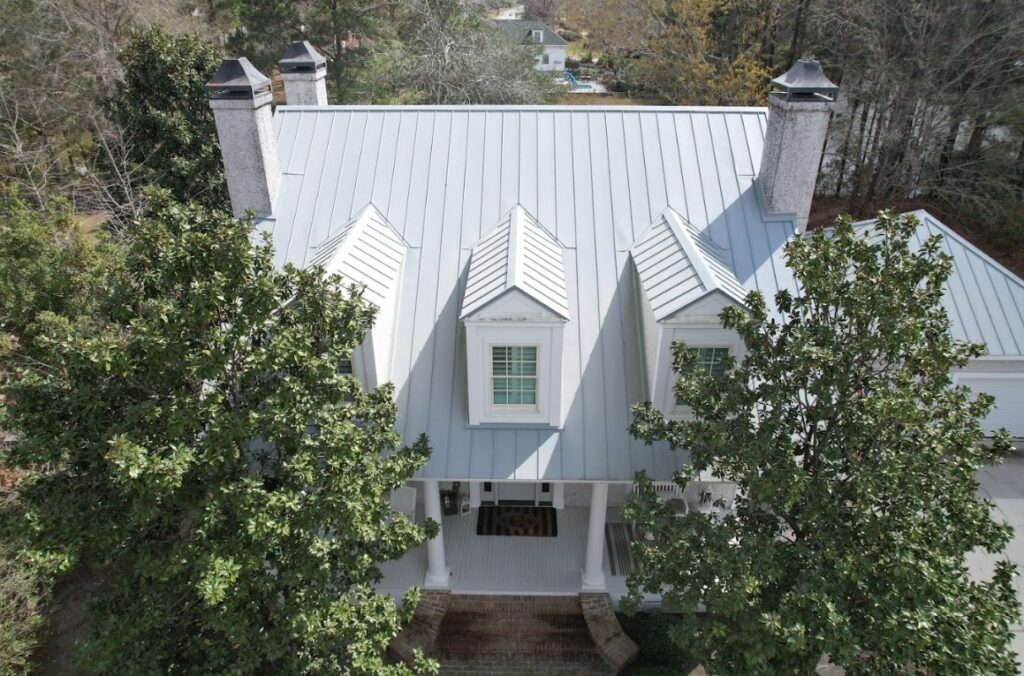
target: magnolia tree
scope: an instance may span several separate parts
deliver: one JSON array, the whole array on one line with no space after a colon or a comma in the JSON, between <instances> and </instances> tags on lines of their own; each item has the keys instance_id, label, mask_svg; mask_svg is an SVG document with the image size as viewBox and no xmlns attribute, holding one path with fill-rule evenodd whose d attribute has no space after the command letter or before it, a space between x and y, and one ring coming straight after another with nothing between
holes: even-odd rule
<instances>
[{"instance_id":1,"label":"magnolia tree","mask_svg":"<svg viewBox=\"0 0 1024 676\"><path fill-rule=\"evenodd\" d=\"M369 392L338 369L369 329L374 314L360 296L320 270L275 269L269 244L251 242L251 224L196 206L180 207L161 196L152 196L154 213L128 230L123 249L99 277L95 308L62 316L42 304L25 339L10 342L3 363L6 424L20 435L7 461L36 471L19 489L34 556L65 568L81 563L99 566L107 585L91 609L90 634L82 655L84 666L98 673L406 673L407 667L385 665L384 651L405 617L390 598L374 594L373 584L381 578L375 563L397 557L429 536L436 526L420 527L389 509L387 491L401 485L429 456L426 440L400 450L393 393L389 385Z\"/></svg>"},{"instance_id":2,"label":"magnolia tree","mask_svg":"<svg viewBox=\"0 0 1024 676\"><path fill-rule=\"evenodd\" d=\"M722 312L722 325L738 333L748 352L741 364L729 362L725 373L715 377L690 368L695 356L680 343L675 346L676 391L694 411L693 420L667 420L648 403L635 406L632 434L649 442L660 440L689 451L690 464L675 480L680 484L711 475L738 484L734 513L721 518L694 512L677 518L646 482L627 510L654 538L634 546L640 568L628 582L634 607L645 593L662 593L666 604L685 612L672 638L714 674L812 673L824 654L851 673L1016 673L1009 626L1019 618L1012 582L1013 566L1000 560L991 580L974 580L965 565L965 555L975 550L1002 552L1012 529L993 520L989 502L977 496L976 470L1004 458L1011 448L1004 432L984 444L981 421L992 408L992 398L953 384L949 372L983 353L983 346L954 340L941 300L952 263L934 236L917 249L910 245L917 219L883 213L872 231L861 235L844 219L832 230L792 240L785 249L800 292L778 292L773 314L759 293L748 294L745 311L733 307Z\"/></svg>"}]
</instances>

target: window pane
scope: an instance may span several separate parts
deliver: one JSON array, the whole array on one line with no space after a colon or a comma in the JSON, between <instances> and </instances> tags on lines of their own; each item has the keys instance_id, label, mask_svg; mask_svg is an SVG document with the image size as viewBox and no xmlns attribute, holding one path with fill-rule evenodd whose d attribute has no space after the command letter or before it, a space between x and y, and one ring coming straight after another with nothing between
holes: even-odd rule
<instances>
[{"instance_id":1,"label":"window pane","mask_svg":"<svg viewBox=\"0 0 1024 676\"><path fill-rule=\"evenodd\" d=\"M351 359L342 359L339 364L338 368L338 372L343 375L353 375L353 369Z\"/></svg>"},{"instance_id":2,"label":"window pane","mask_svg":"<svg viewBox=\"0 0 1024 676\"><path fill-rule=\"evenodd\" d=\"M497 405L519 406L524 405L536 405L537 395L537 346L492 346L492 404Z\"/></svg>"},{"instance_id":3,"label":"window pane","mask_svg":"<svg viewBox=\"0 0 1024 676\"><path fill-rule=\"evenodd\" d=\"M718 376L725 373L725 366L722 360L728 355L729 349L725 347L702 347L700 348L688 348L688 352L696 356L696 361L686 367L686 373L693 373L702 372L712 376ZM685 405L685 401L679 394L675 398L677 406Z\"/></svg>"}]
</instances>

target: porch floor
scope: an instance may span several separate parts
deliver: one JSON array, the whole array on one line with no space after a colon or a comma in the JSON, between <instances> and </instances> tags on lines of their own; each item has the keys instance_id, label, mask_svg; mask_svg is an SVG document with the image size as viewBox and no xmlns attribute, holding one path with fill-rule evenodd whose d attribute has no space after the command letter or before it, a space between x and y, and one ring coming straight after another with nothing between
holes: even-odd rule
<instances>
[{"instance_id":1,"label":"porch floor","mask_svg":"<svg viewBox=\"0 0 1024 676\"><path fill-rule=\"evenodd\" d=\"M587 507L566 507L557 513L558 535L554 537L483 536L476 535L477 509L468 514L443 517L443 532L447 564L451 572L450 588L453 593L468 594L572 595L580 593L581 574L584 564L589 514ZM427 562L425 545L409 551L402 559L383 563L380 568L385 577L377 587L378 591L398 597L409 587L423 585ZM607 549L604 558L607 592L616 600L626 593L625 576L610 576ZM607 518L609 523L622 520L618 508L609 508Z\"/></svg>"}]
</instances>

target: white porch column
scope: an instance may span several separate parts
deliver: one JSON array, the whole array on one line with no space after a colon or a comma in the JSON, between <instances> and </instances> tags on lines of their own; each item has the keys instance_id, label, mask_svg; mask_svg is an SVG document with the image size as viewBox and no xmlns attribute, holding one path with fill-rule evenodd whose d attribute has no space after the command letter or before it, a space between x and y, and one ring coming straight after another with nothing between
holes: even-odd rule
<instances>
[{"instance_id":1,"label":"white porch column","mask_svg":"<svg viewBox=\"0 0 1024 676\"><path fill-rule=\"evenodd\" d=\"M585 566L582 577L582 591L603 591L605 587L605 577L603 569L603 560L608 490L608 482L594 482L592 486L592 492L590 504L589 522Z\"/></svg>"},{"instance_id":2,"label":"white porch column","mask_svg":"<svg viewBox=\"0 0 1024 676\"><path fill-rule=\"evenodd\" d=\"M437 535L426 543L427 549L428 566L423 587L430 588L448 588L450 572L446 566L443 533L440 527L442 523L442 511L440 497L439 484L437 480L424 480L424 503L426 516L436 522L440 526Z\"/></svg>"}]
</instances>

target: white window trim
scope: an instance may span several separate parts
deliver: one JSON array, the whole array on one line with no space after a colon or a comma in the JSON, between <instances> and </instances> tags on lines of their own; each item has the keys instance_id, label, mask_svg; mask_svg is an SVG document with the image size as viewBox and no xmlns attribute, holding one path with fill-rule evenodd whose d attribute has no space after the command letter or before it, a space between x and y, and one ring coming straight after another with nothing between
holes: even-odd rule
<instances>
[{"instance_id":1,"label":"white window trim","mask_svg":"<svg viewBox=\"0 0 1024 676\"><path fill-rule=\"evenodd\" d=\"M688 406L675 404L674 386L678 376L673 369L672 347L674 342L681 341L691 348L710 347L726 348L733 359L740 363L745 357L745 349L737 332L723 328L717 319L713 322L701 317L696 318L688 317L686 322L674 321L661 323L662 330L657 343L658 356L655 368L655 383L652 391L656 407L669 419L693 419L692 409Z\"/></svg>"},{"instance_id":2,"label":"white window trim","mask_svg":"<svg viewBox=\"0 0 1024 676\"><path fill-rule=\"evenodd\" d=\"M669 385L669 393L671 404L671 411L674 417L682 419L694 419L693 408L684 404L679 404L675 392L675 385L680 376L673 370L671 379ZM720 341L714 343L710 342L706 343L687 343L686 347L693 350L713 348L723 348L727 350L728 356L735 358L736 352L736 344Z\"/></svg>"},{"instance_id":3,"label":"white window trim","mask_svg":"<svg viewBox=\"0 0 1024 676\"><path fill-rule=\"evenodd\" d=\"M541 343L526 341L496 341L485 343L485 356L487 363L487 404L486 408L488 416L499 416L506 414L520 416L524 414L531 415L537 414L544 410L541 404L542 393L544 385L542 378L543 349ZM535 392L535 404L497 404L493 402L494 396L493 347L532 347L536 349L535 376L536 385Z\"/></svg>"},{"instance_id":4,"label":"white window trim","mask_svg":"<svg viewBox=\"0 0 1024 676\"><path fill-rule=\"evenodd\" d=\"M467 385L469 426L512 425L559 427L562 423L562 336L563 322L466 320ZM537 403L535 407L491 406L491 385L492 367L490 350L492 346L532 346L538 348L538 380Z\"/></svg>"}]
</instances>

